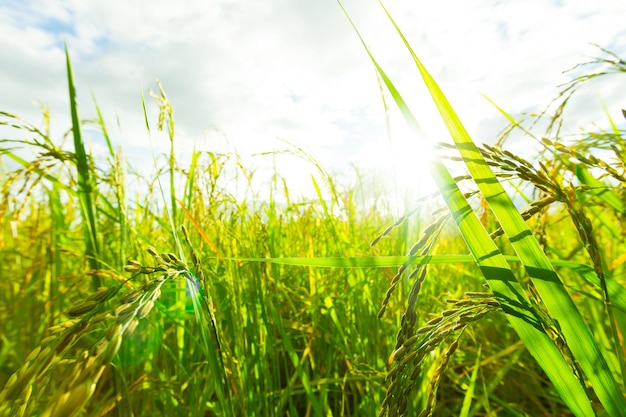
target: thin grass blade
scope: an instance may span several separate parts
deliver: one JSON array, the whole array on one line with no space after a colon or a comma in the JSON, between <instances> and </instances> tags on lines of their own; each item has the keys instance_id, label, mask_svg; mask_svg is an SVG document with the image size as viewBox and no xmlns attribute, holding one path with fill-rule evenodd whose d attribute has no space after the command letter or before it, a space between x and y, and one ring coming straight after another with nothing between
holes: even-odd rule
<instances>
[{"instance_id":1,"label":"thin grass blade","mask_svg":"<svg viewBox=\"0 0 626 417\"><path fill-rule=\"evenodd\" d=\"M98 249L97 234L96 211L93 193L94 185L91 178L89 162L82 137L75 89L69 53L66 44L65 46L66 64L67 72L73 139L76 159L78 192L83 229L83 233L86 247L86 254L89 265L92 270L96 270L99 268L98 259L99 250ZM100 277L93 273L92 278L92 286L95 291L101 286L101 282Z\"/></svg>"}]
</instances>

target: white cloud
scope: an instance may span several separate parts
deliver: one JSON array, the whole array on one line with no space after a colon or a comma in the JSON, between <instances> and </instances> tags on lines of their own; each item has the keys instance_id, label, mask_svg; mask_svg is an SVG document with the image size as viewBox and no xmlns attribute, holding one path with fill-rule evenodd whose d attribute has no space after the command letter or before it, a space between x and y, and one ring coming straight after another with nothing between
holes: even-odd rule
<instances>
[{"instance_id":1,"label":"white cloud","mask_svg":"<svg viewBox=\"0 0 626 417\"><path fill-rule=\"evenodd\" d=\"M159 77L173 105L181 149L217 146L214 135L205 133L215 128L228 137L220 146L248 153L284 148L275 138L281 137L312 150L329 169L346 169L348 163L372 164L373 148L387 143L380 92L371 63L335 1L275 0L262 2L185 0L177 2L163 0L149 1L10 0L0 5L0 83L3 87L0 108L37 122L37 110L31 103L37 100L50 104L56 136L69 126L63 47L64 38L70 48L83 118L95 115L89 91L94 91L117 145L124 144L129 153L147 145L140 99L140 86L143 82L153 125L156 109L146 92ZM528 110L540 110L556 93L555 85L569 79L560 73L596 51L587 44L591 41L624 53L626 7L622 2L474 0L419 3L412 1L389 2L387 6L419 56L442 87L472 134L491 136L504 122L480 94L484 93L513 114ZM445 133L422 87L413 63L376 1L351 0L344 3L374 53L414 110L429 138L443 139ZM587 123L602 116L602 108L590 98L590 105L574 107L571 117ZM608 82L594 86L612 113L620 106L618 90ZM159 149L167 149L167 139L155 134Z\"/></svg>"}]
</instances>

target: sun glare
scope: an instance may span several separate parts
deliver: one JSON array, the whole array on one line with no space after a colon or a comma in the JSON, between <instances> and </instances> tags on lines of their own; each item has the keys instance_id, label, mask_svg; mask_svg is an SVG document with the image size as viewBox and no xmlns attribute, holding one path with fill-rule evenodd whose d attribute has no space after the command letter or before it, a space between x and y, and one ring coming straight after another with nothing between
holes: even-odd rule
<instances>
[{"instance_id":1,"label":"sun glare","mask_svg":"<svg viewBox=\"0 0 626 417\"><path fill-rule=\"evenodd\" d=\"M423 136L418 136L403 126L394 126L390 138L382 138L374 144L367 150L368 158L373 163L374 172L381 176L376 181L383 184L385 191L393 197L395 208L401 212L413 205L417 199L435 192L437 188L430 172L430 163L434 155L433 145L436 141L430 140Z\"/></svg>"},{"instance_id":2,"label":"sun glare","mask_svg":"<svg viewBox=\"0 0 626 417\"><path fill-rule=\"evenodd\" d=\"M392 178L397 188L401 191L413 190L419 197L436 191L436 186L432 178L429 166L433 156L432 146L424 141L405 136L396 140L391 146Z\"/></svg>"}]
</instances>

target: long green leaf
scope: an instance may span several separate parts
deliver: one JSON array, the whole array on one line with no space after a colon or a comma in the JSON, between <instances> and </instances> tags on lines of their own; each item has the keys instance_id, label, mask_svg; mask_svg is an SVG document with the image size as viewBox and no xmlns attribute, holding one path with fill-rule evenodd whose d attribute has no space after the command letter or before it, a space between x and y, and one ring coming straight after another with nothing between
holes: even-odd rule
<instances>
[{"instance_id":1,"label":"long green leaf","mask_svg":"<svg viewBox=\"0 0 626 417\"><path fill-rule=\"evenodd\" d=\"M72 122L72 130L76 161L77 173L78 192L83 229L83 233L86 247L86 255L91 269L96 270L99 268L98 259L99 250L98 249L95 205L93 199L93 189L94 185L91 179L89 162L82 137L75 89L69 53L66 44L65 46L66 63L71 114ZM96 274L92 274L92 285L96 291L101 286L100 277Z\"/></svg>"},{"instance_id":2,"label":"long green leaf","mask_svg":"<svg viewBox=\"0 0 626 417\"><path fill-rule=\"evenodd\" d=\"M481 223L450 174L440 160L434 160L431 167L432 174L464 238L483 274L494 292L506 307L505 311L510 322L531 353L542 367L569 408L578 416L593 415L593 409L584 389L546 333L542 330L540 320L531 313L531 309L522 289L505 259ZM388 12L382 7L401 37L417 65L424 81L439 110L442 117L468 165L472 164L471 174L481 188L485 188L485 181L493 182L502 189L500 195L490 188L486 194L491 200L500 197L500 202L508 212L512 207L524 226L526 226L495 177L482 158L441 91L415 54ZM409 126L416 126L415 117L397 93L394 98ZM356 27L354 28L379 73L384 72L367 48ZM619 401L611 394L609 404L613 408ZM470 156L476 158L482 161L479 171ZM392 92L392 84L387 76L381 76ZM515 234L511 240L517 242L525 236ZM570 303L572 299L565 293ZM608 367L603 363L608 375ZM511 231L509 227L504 231Z\"/></svg>"},{"instance_id":3,"label":"long green leaf","mask_svg":"<svg viewBox=\"0 0 626 417\"><path fill-rule=\"evenodd\" d=\"M475 263L475 258L471 255L431 255L427 256L382 256L360 257L292 257L272 258L214 257L205 259L223 260L241 262L262 262L292 266L322 267L333 268L384 268L414 265L447 265L459 263ZM567 268L577 273L594 286L599 287L600 281L593 267L569 261L555 259L550 261L553 267ZM614 279L607 279L607 288L614 307L626 313L626 289ZM504 259L509 263L517 263L521 260L516 256L505 254Z\"/></svg>"},{"instance_id":4,"label":"long green leaf","mask_svg":"<svg viewBox=\"0 0 626 417\"><path fill-rule=\"evenodd\" d=\"M451 136L463 158L468 169L502 227L532 280L548 310L560 326L569 348L578 362L601 402L611 416L626 416L626 400L581 314L545 255L536 239L515 207L512 201L480 153L440 88L420 61L387 11L385 11L411 54ZM436 179L442 191L450 185L449 180L440 177L442 171L435 163ZM579 399L583 398L581 393L569 399L568 405L583 404ZM488 235L484 234L476 244L490 246L487 241ZM588 406L583 415L592 415ZM479 222L473 227L478 227L486 233ZM478 230L470 229L468 233L475 234ZM583 411L577 408L574 412Z\"/></svg>"}]
</instances>

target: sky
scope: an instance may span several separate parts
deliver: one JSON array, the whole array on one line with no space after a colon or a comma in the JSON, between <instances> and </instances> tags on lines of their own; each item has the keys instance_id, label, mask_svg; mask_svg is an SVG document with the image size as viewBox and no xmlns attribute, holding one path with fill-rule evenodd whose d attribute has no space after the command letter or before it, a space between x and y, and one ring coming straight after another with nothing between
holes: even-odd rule
<instances>
[{"instance_id":1,"label":"sky","mask_svg":"<svg viewBox=\"0 0 626 417\"><path fill-rule=\"evenodd\" d=\"M373 54L401 92L417 118L424 135L411 135L388 96L389 127L375 70L357 36L336 0L267 0L260 2L236 0L109 0L1 0L0 5L0 110L15 114L39 126L41 122L40 104L51 110L52 137L59 141L70 125L63 44L65 40L71 55L81 118L93 118L96 114L91 93L96 97L115 147L123 147L129 161L140 171L151 169L150 143L142 114L141 92L147 99L152 145L157 153L168 151L168 137L155 131L158 110L148 92L159 91L155 80L159 79L174 109L176 125L176 150L183 161L192 149L214 152L237 152L251 169L264 170L274 160L253 155L289 148L285 141L312 153L328 171L347 178L356 166L362 172L379 174L384 183L429 190L426 156L430 145L447 137L423 86L415 66L380 5L374 0L345 0L343 4ZM512 115L541 111L557 93L557 86L573 77L564 71L601 53L591 42L626 56L626 2L613 0L584 1L496 0L434 1L396 0L383 2L414 49L447 96L476 143L492 143L507 122L483 96L487 96ZM624 88L619 75L592 84L577 96L566 116L575 122L571 128L608 125L608 115L620 122ZM275 166L294 188L311 190L311 166L296 157L280 157ZM105 151L102 137L86 128L95 156ZM17 135L5 127L0 132L4 138ZM522 139L512 147L528 148Z\"/></svg>"}]
</instances>

